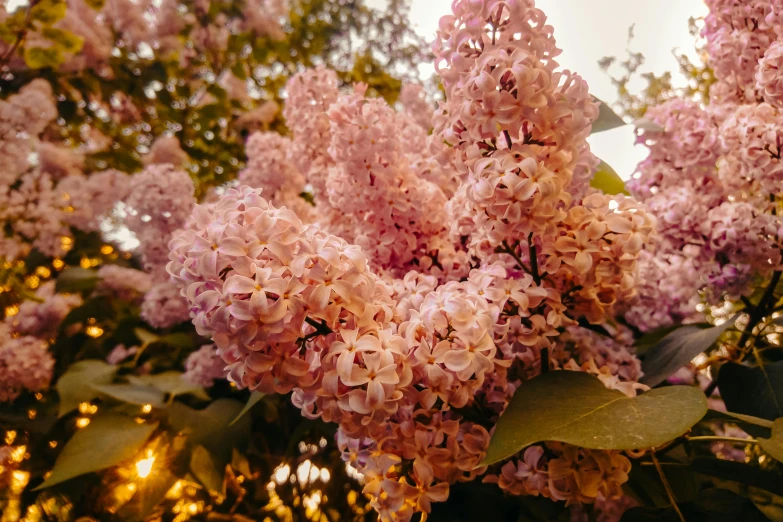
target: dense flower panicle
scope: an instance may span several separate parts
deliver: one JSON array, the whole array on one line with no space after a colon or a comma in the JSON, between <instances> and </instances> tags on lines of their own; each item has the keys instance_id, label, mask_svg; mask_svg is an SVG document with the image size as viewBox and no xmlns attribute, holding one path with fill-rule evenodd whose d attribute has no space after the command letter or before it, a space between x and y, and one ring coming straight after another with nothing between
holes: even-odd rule
<instances>
[{"instance_id":1,"label":"dense flower panicle","mask_svg":"<svg viewBox=\"0 0 783 522\"><path fill-rule=\"evenodd\" d=\"M246 143L246 151L248 158L247 167L238 173L237 178L240 184L248 185L257 189L263 189L264 194L276 205L283 206L295 212L302 219L308 222L315 221L316 217L313 208L301 195L305 190L305 179L296 167L291 155L293 147L290 139L273 132L256 132L251 135Z\"/></svg>"},{"instance_id":2,"label":"dense flower panicle","mask_svg":"<svg viewBox=\"0 0 783 522\"><path fill-rule=\"evenodd\" d=\"M49 175L56 180L60 180L66 176L82 174L84 167L84 155L74 151L68 147L57 145L47 142L38 142L36 145L37 163L41 171Z\"/></svg>"},{"instance_id":3,"label":"dense flower panicle","mask_svg":"<svg viewBox=\"0 0 783 522\"><path fill-rule=\"evenodd\" d=\"M776 41L767 49L763 57L760 61L755 76L757 89L761 94L766 102L778 108L783 108L783 42Z\"/></svg>"},{"instance_id":4,"label":"dense flower panicle","mask_svg":"<svg viewBox=\"0 0 783 522\"><path fill-rule=\"evenodd\" d=\"M182 376L186 381L207 388L213 386L215 380L221 379L225 379L226 375L225 364L221 357L217 354L216 347L212 344L203 346L189 355L185 362L185 371Z\"/></svg>"},{"instance_id":5,"label":"dense flower panicle","mask_svg":"<svg viewBox=\"0 0 783 522\"><path fill-rule=\"evenodd\" d=\"M330 162L327 152L331 142L329 119L326 112L330 105L336 101L338 96L338 78L334 72L322 66L293 75L286 84L286 102L283 114L289 127L294 129L291 156L299 170L316 191L316 197L320 197L325 188L325 180Z\"/></svg>"},{"instance_id":6,"label":"dense flower panicle","mask_svg":"<svg viewBox=\"0 0 783 522\"><path fill-rule=\"evenodd\" d=\"M189 160L187 153L182 149L178 138L171 136L162 136L155 140L148 153L142 159L145 166L160 164L169 164L179 168L183 168Z\"/></svg>"},{"instance_id":7,"label":"dense flower panicle","mask_svg":"<svg viewBox=\"0 0 783 522\"><path fill-rule=\"evenodd\" d=\"M406 114L408 114L413 120L419 126L426 132L432 128L431 119L433 108L426 98L426 94L422 85L413 83L405 83L400 90L399 101L403 107Z\"/></svg>"},{"instance_id":8,"label":"dense flower panicle","mask_svg":"<svg viewBox=\"0 0 783 522\"><path fill-rule=\"evenodd\" d=\"M248 142L248 164L239 181L252 185L227 189L221 197L195 209L185 228L173 235L168 271L186 299L198 333L211 336L234 384L265 392L292 393L292 402L308 417L336 423L343 458L364 476L364 490L382 520L404 521L447 498L449 485L487 473L478 467L489 443L489 430L466 419L459 410L479 405L493 423L523 381L540 374L543 359L555 370L585 371L632 397L639 389L640 366L627 331L614 331L612 340L576 326L581 321L599 324L635 305L639 261L656 219L632 198L599 194L587 185L598 161L585 142L598 111L581 77L558 69L552 29L531 2L455 1L454 16L442 19L435 50L447 97L433 117L434 134L428 138L424 102L418 87L406 87L401 94L403 111L397 113L380 99L367 98L364 84L339 95L336 76L322 68L300 73L289 81L284 112L293 140L266 133L252 135ZM557 445L526 455L524 464L507 464L495 481L516 494L540 494L572 504L617 499L631 463L620 452L598 452ZM299 172L314 187L317 221L306 225L280 193ZM694 120L683 127L682 159L703 167L716 158L684 159L687 154L717 141L716 123ZM745 242L749 232L716 238L724 249Z\"/></svg>"},{"instance_id":9,"label":"dense flower panicle","mask_svg":"<svg viewBox=\"0 0 783 522\"><path fill-rule=\"evenodd\" d=\"M751 101L757 98L755 75L757 67L765 52L776 39L782 23L779 17L774 16L773 3L766 0L752 0L737 2L730 0L708 0L709 13L706 18L702 34L706 40L706 48L711 66L718 81L728 95L726 99L744 100Z\"/></svg>"},{"instance_id":10,"label":"dense flower panicle","mask_svg":"<svg viewBox=\"0 0 783 522\"><path fill-rule=\"evenodd\" d=\"M89 232L100 230L101 221L110 214L118 202L123 200L128 195L130 188L130 176L117 170L109 170L90 174L89 176L77 175L72 175L65 178L58 183L56 189L58 202L62 209L62 220L71 226L84 231Z\"/></svg>"},{"instance_id":11,"label":"dense flower panicle","mask_svg":"<svg viewBox=\"0 0 783 522\"><path fill-rule=\"evenodd\" d=\"M48 350L48 343L38 338L30 336L12 337L9 331L0 325L0 403L12 401L18 397L23 391L36 392L47 389L52 378L54 367L54 359Z\"/></svg>"},{"instance_id":12,"label":"dense flower panicle","mask_svg":"<svg viewBox=\"0 0 783 522\"><path fill-rule=\"evenodd\" d=\"M136 299L146 293L152 287L153 283L152 277L148 274L142 271L113 264L106 264L99 268L97 274L100 280L96 289L100 292L105 292L113 295L123 300L131 301Z\"/></svg>"},{"instance_id":13,"label":"dense flower panicle","mask_svg":"<svg viewBox=\"0 0 783 522\"><path fill-rule=\"evenodd\" d=\"M13 333L47 339L54 338L61 323L71 310L81 305L83 301L79 295L55 293L55 281L48 281L40 286L36 292L36 300L27 300L20 304L18 312L14 315L5 318L5 323Z\"/></svg>"},{"instance_id":14,"label":"dense flower panicle","mask_svg":"<svg viewBox=\"0 0 783 522\"><path fill-rule=\"evenodd\" d=\"M190 312L187 301L180 294L179 287L168 281L163 281L155 284L145 293L141 307L141 318L151 326L155 328L169 328L177 324L187 321L190 316Z\"/></svg>"},{"instance_id":15,"label":"dense flower panicle","mask_svg":"<svg viewBox=\"0 0 783 522\"><path fill-rule=\"evenodd\" d=\"M145 270L152 273L158 279L165 279L165 266L168 256L167 244L175 230L183 226L190 214L195 202L193 183L188 173L169 164L153 164L131 177L128 195L124 202L127 208L126 226L135 233L141 244L140 249Z\"/></svg>"}]
</instances>

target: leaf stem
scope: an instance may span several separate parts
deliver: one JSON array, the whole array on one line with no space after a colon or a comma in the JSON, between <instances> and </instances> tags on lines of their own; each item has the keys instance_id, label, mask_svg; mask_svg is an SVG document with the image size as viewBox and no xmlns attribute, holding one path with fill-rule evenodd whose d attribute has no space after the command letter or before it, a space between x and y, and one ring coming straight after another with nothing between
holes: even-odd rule
<instances>
[{"instance_id":1,"label":"leaf stem","mask_svg":"<svg viewBox=\"0 0 783 522\"><path fill-rule=\"evenodd\" d=\"M677 503L677 501L673 491L663 471L654 451L652 451L651 454L652 461L658 473L668 497L681 522L687 522Z\"/></svg>"}]
</instances>

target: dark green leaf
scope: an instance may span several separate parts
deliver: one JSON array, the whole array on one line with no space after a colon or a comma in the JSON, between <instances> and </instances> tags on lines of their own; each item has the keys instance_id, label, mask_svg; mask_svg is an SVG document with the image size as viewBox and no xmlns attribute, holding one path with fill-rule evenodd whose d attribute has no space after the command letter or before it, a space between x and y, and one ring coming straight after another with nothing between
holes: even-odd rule
<instances>
[{"instance_id":1,"label":"dark green leaf","mask_svg":"<svg viewBox=\"0 0 783 522\"><path fill-rule=\"evenodd\" d=\"M773 424L771 421L752 416L729 412L723 412L710 409L702 420L702 421L707 422L711 421L718 422L725 422L737 424L754 426L766 430L766 433L769 434Z\"/></svg>"},{"instance_id":2,"label":"dark green leaf","mask_svg":"<svg viewBox=\"0 0 783 522\"><path fill-rule=\"evenodd\" d=\"M709 488L700 492L698 498L693 502L687 502L678 504L685 520L704 522L764 522L768 520L748 498L739 495L729 490L714 488ZM635 507L625 512L621 518L621 522L678 522L682 520L672 507L661 508Z\"/></svg>"},{"instance_id":3,"label":"dark green leaf","mask_svg":"<svg viewBox=\"0 0 783 522\"><path fill-rule=\"evenodd\" d=\"M101 360L91 360L78 361L70 366L57 382L56 387L60 400L57 414L61 417L78 407L80 403L92 400L97 397L99 393L91 386L111 383L116 372L117 368Z\"/></svg>"},{"instance_id":4,"label":"dark green leaf","mask_svg":"<svg viewBox=\"0 0 783 522\"><path fill-rule=\"evenodd\" d=\"M92 269L86 269L79 267L70 267L63 270L56 279L56 291L61 293L89 291L93 290L101 278L98 275L96 270Z\"/></svg>"},{"instance_id":5,"label":"dark green leaf","mask_svg":"<svg viewBox=\"0 0 783 522\"><path fill-rule=\"evenodd\" d=\"M592 129L592 133L596 133L601 132L626 125L622 118L613 111L609 105L597 98L593 97L594 101L599 104L599 114L597 119L593 122Z\"/></svg>"},{"instance_id":6,"label":"dark green leaf","mask_svg":"<svg viewBox=\"0 0 783 522\"><path fill-rule=\"evenodd\" d=\"M191 443L204 445L221 463L230 463L232 446L242 449L249 439L250 431L250 418L245 416L238 422L232 425L231 421L235 419L244 406L241 402L230 399L219 399L209 404L204 410L196 410L188 407L178 402L174 402L169 409L169 422L176 429L188 435Z\"/></svg>"},{"instance_id":7,"label":"dark green leaf","mask_svg":"<svg viewBox=\"0 0 783 522\"><path fill-rule=\"evenodd\" d=\"M710 457L695 457L691 466L694 471L723 480L736 482L748 486L753 486L768 491L777 495L783 495L783 483L777 473L749 465L745 463Z\"/></svg>"},{"instance_id":8,"label":"dark green leaf","mask_svg":"<svg viewBox=\"0 0 783 522\"><path fill-rule=\"evenodd\" d=\"M156 408L162 408L165 404L164 400L165 396L164 393L155 387L136 384L93 384L92 388L101 394L106 395L116 400L132 404L142 405L149 404Z\"/></svg>"},{"instance_id":9,"label":"dark green leaf","mask_svg":"<svg viewBox=\"0 0 783 522\"><path fill-rule=\"evenodd\" d=\"M542 441L558 441L592 449L630 449L654 447L676 438L684 433L703 417L707 410L706 396L696 387L672 386L653 390L631 399L619 391L607 389L599 379L586 373L569 371L554 371L544 373L521 385L497 423L483 465L494 463L511 456L531 444Z\"/></svg>"},{"instance_id":10,"label":"dark green leaf","mask_svg":"<svg viewBox=\"0 0 783 522\"><path fill-rule=\"evenodd\" d=\"M634 344L635 351L637 356L644 356L648 350L660 342L663 337L680 327L682 325L670 325L652 331L645 334L636 340ZM703 323L705 328L711 326L707 323Z\"/></svg>"},{"instance_id":11,"label":"dark green leaf","mask_svg":"<svg viewBox=\"0 0 783 522\"><path fill-rule=\"evenodd\" d=\"M625 183L611 166L601 160L590 182L590 186L603 192L610 195L623 194L627 195L629 194L625 187Z\"/></svg>"},{"instance_id":12,"label":"dark green leaf","mask_svg":"<svg viewBox=\"0 0 783 522\"><path fill-rule=\"evenodd\" d=\"M231 423L231 425L235 424L235 423L255 406L266 394L256 391L252 391L250 396L247 402L243 408Z\"/></svg>"},{"instance_id":13,"label":"dark green leaf","mask_svg":"<svg viewBox=\"0 0 783 522\"><path fill-rule=\"evenodd\" d=\"M762 449L776 460L779 462L783 462L783 418L779 418L774 421L770 438L758 438L758 442Z\"/></svg>"},{"instance_id":14,"label":"dark green leaf","mask_svg":"<svg viewBox=\"0 0 783 522\"><path fill-rule=\"evenodd\" d=\"M203 485L210 491L221 495L225 494L224 474L221 467L210 454L208 450L200 445L196 445L191 454L190 469L193 474L199 481Z\"/></svg>"},{"instance_id":15,"label":"dark green leaf","mask_svg":"<svg viewBox=\"0 0 783 522\"><path fill-rule=\"evenodd\" d=\"M157 427L157 423L138 424L132 417L109 413L96 416L87 427L77 430L64 447L57 459L50 475L37 489L45 488L84 474L93 472L120 464L136 456L147 440Z\"/></svg>"},{"instance_id":16,"label":"dark green leaf","mask_svg":"<svg viewBox=\"0 0 783 522\"><path fill-rule=\"evenodd\" d=\"M718 326L705 328L701 325L686 325L674 330L661 339L658 343L646 352L642 366L643 376L640 381L649 386L654 386L664 381L692 360L698 355L711 347L726 330L734 324L734 318Z\"/></svg>"},{"instance_id":17,"label":"dark green leaf","mask_svg":"<svg viewBox=\"0 0 783 522\"><path fill-rule=\"evenodd\" d=\"M765 363L763 367L750 367L734 363L727 363L721 366L718 373L718 388L728 410L734 412L758 417L772 421L783 416L783 361L772 363Z\"/></svg>"}]
</instances>

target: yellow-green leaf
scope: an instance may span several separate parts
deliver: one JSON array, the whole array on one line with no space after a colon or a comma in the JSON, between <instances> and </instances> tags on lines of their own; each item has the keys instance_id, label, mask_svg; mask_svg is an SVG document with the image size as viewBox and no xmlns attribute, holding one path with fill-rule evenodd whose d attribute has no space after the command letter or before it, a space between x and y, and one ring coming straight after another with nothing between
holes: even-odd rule
<instances>
[{"instance_id":1,"label":"yellow-green leaf","mask_svg":"<svg viewBox=\"0 0 783 522\"><path fill-rule=\"evenodd\" d=\"M101 360L91 359L77 362L70 366L57 382L55 387L60 399L58 411L58 416L61 417L78 407L80 403L92 400L100 394L91 386L111 383L116 372L117 368Z\"/></svg>"},{"instance_id":2,"label":"yellow-green leaf","mask_svg":"<svg viewBox=\"0 0 783 522\"><path fill-rule=\"evenodd\" d=\"M230 425L234 424L243 416L253 408L266 394L256 391L252 391L250 396L247 402L243 408L235 418L231 421Z\"/></svg>"},{"instance_id":3,"label":"yellow-green leaf","mask_svg":"<svg viewBox=\"0 0 783 522\"><path fill-rule=\"evenodd\" d=\"M624 182L612 167L602 160L601 160L590 182L590 186L610 195L622 194L629 195Z\"/></svg>"},{"instance_id":4,"label":"yellow-green leaf","mask_svg":"<svg viewBox=\"0 0 783 522\"><path fill-rule=\"evenodd\" d=\"M510 457L531 444L544 441L558 441L590 449L623 450L653 447L675 439L687 431L707 413L707 400L699 388L686 386L671 386L652 390L639 396L631 398L619 391L606 388L598 378L586 373L571 371L554 371L542 374L522 384L517 390L508 407L498 421L486 457L481 465L488 465Z\"/></svg>"},{"instance_id":5,"label":"yellow-green leaf","mask_svg":"<svg viewBox=\"0 0 783 522\"><path fill-rule=\"evenodd\" d=\"M191 454L190 465L190 469L193 474L199 481L203 485L211 492L223 495L225 494L225 490L224 473L219 463L213 457L207 449L200 445L196 445Z\"/></svg>"},{"instance_id":6,"label":"yellow-green leaf","mask_svg":"<svg viewBox=\"0 0 783 522\"><path fill-rule=\"evenodd\" d=\"M67 11L67 5L65 0L41 0L30 9L30 19L36 21L40 22L45 25L51 25L64 18Z\"/></svg>"},{"instance_id":7,"label":"yellow-green leaf","mask_svg":"<svg viewBox=\"0 0 783 522\"><path fill-rule=\"evenodd\" d=\"M94 417L87 427L78 430L65 445L57 459L50 475L37 489L47 488L75 477L117 465L129 460L137 455L149 437L157 429L158 423L137 423L134 418L118 414L109 413Z\"/></svg>"},{"instance_id":8,"label":"yellow-green leaf","mask_svg":"<svg viewBox=\"0 0 783 522\"><path fill-rule=\"evenodd\" d=\"M53 27L46 27L41 32L42 36L56 44L56 47L66 53L75 54L79 52L83 48L84 39L73 33L68 31Z\"/></svg>"},{"instance_id":9,"label":"yellow-green leaf","mask_svg":"<svg viewBox=\"0 0 783 522\"><path fill-rule=\"evenodd\" d=\"M132 404L142 405L149 404L157 408L164 406L164 393L155 387L136 384L95 384L91 387L101 394L106 395L116 400Z\"/></svg>"},{"instance_id":10,"label":"yellow-green leaf","mask_svg":"<svg viewBox=\"0 0 783 522\"><path fill-rule=\"evenodd\" d=\"M165 393L175 396L190 394L200 399L209 400L209 396L206 392L203 387L194 384L183 378L183 373L176 371L168 371L159 374L135 376L128 376L128 380L133 384L140 385L152 386Z\"/></svg>"}]
</instances>

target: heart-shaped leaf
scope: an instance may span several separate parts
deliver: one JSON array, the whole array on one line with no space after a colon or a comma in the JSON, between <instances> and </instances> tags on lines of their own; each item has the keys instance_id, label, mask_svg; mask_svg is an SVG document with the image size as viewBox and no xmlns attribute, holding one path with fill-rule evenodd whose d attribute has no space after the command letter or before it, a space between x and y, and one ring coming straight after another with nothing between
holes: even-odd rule
<instances>
[{"instance_id":1,"label":"heart-shaped leaf","mask_svg":"<svg viewBox=\"0 0 783 522\"><path fill-rule=\"evenodd\" d=\"M117 368L101 360L94 360L90 359L77 362L70 366L57 382L56 387L60 399L58 411L58 416L61 417L78 407L80 403L95 399L100 394L91 386L111 383L116 372Z\"/></svg>"},{"instance_id":2,"label":"heart-shaped leaf","mask_svg":"<svg viewBox=\"0 0 783 522\"><path fill-rule=\"evenodd\" d=\"M629 195L624 182L612 167L602 160L601 160L594 173L590 182L590 186L610 195L622 194Z\"/></svg>"},{"instance_id":3,"label":"heart-shaped leaf","mask_svg":"<svg viewBox=\"0 0 783 522\"><path fill-rule=\"evenodd\" d=\"M238 415L244 406L241 402L230 399L219 399L209 404L204 410L197 410L190 408L179 402L172 403L168 410L170 424L176 429L188 435L191 442L195 444L200 444L207 448L218 461L224 464L230 462L232 446L243 449L250 436L250 418L245 416L240 419L235 424L231 423Z\"/></svg>"},{"instance_id":4,"label":"heart-shaped leaf","mask_svg":"<svg viewBox=\"0 0 783 522\"><path fill-rule=\"evenodd\" d=\"M599 114L597 118L593 123L591 133L597 133L626 125L622 118L613 111L609 105L597 98L593 97L594 101L599 104Z\"/></svg>"},{"instance_id":5,"label":"heart-shaped leaf","mask_svg":"<svg viewBox=\"0 0 783 522\"><path fill-rule=\"evenodd\" d=\"M783 360L773 363L765 363L763 367L750 367L735 363L727 363L721 366L718 373L718 388L728 410L734 412L758 417L772 421L783 416Z\"/></svg>"},{"instance_id":6,"label":"heart-shaped leaf","mask_svg":"<svg viewBox=\"0 0 783 522\"><path fill-rule=\"evenodd\" d=\"M511 456L533 443L544 441L559 441L591 449L621 450L653 447L679 437L703 417L707 410L706 396L697 388L686 386L672 386L653 390L631 399L619 391L606 388L599 379L586 373L570 371L555 371L542 374L522 384L516 392L509 405L498 421L482 466L491 464Z\"/></svg>"},{"instance_id":7,"label":"heart-shaped leaf","mask_svg":"<svg viewBox=\"0 0 783 522\"><path fill-rule=\"evenodd\" d=\"M688 363L701 353L710 348L727 329L733 325L734 318L720 325L706 328L701 325L686 325L672 331L666 335L655 345L646 351L642 367L644 375L640 381L649 386L654 386L662 382Z\"/></svg>"},{"instance_id":8,"label":"heart-shaped leaf","mask_svg":"<svg viewBox=\"0 0 783 522\"><path fill-rule=\"evenodd\" d=\"M117 465L134 457L157 427L158 423L137 423L134 418L117 414L107 413L93 418L88 426L77 431L65 445L57 459L50 475L37 489L46 488L78 476Z\"/></svg>"},{"instance_id":9,"label":"heart-shaped leaf","mask_svg":"<svg viewBox=\"0 0 783 522\"><path fill-rule=\"evenodd\" d=\"M203 388L183 378L183 373L176 371L169 371L158 374L135 376L128 376L128 381L133 384L145 386L151 386L165 393L173 396L186 395L192 395L203 400L209 400L209 396Z\"/></svg>"},{"instance_id":10,"label":"heart-shaped leaf","mask_svg":"<svg viewBox=\"0 0 783 522\"><path fill-rule=\"evenodd\" d=\"M91 387L101 393L117 400L131 404L144 405L149 404L157 408L165 406L165 397L164 393L155 387L136 384L96 384Z\"/></svg>"},{"instance_id":11,"label":"heart-shaped leaf","mask_svg":"<svg viewBox=\"0 0 783 522\"><path fill-rule=\"evenodd\" d=\"M773 424L770 438L758 438L758 442L762 449L776 460L779 462L783 462L783 417L775 420Z\"/></svg>"}]
</instances>

